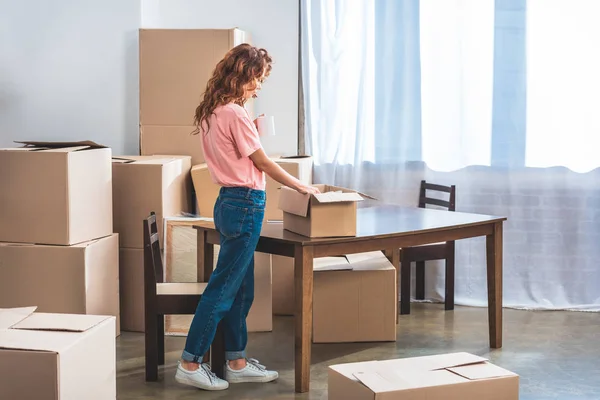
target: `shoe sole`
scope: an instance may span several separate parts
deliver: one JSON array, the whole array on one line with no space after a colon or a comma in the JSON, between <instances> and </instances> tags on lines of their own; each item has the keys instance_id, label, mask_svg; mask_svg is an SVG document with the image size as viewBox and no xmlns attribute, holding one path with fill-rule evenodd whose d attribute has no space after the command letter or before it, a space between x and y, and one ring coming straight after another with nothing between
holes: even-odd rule
<instances>
[{"instance_id":1,"label":"shoe sole","mask_svg":"<svg viewBox=\"0 0 600 400\"><path fill-rule=\"evenodd\" d=\"M176 381L181 384L191 386L200 389L208 391L220 391L228 389L228 386L224 387L211 386L207 386L203 385L184 375L183 377L176 375L175 378Z\"/></svg>"},{"instance_id":2,"label":"shoe sole","mask_svg":"<svg viewBox=\"0 0 600 400\"><path fill-rule=\"evenodd\" d=\"M274 381L278 379L278 375L274 377L263 376L265 377L240 378L226 378L226 381L230 383L230 384L245 383L266 383Z\"/></svg>"}]
</instances>

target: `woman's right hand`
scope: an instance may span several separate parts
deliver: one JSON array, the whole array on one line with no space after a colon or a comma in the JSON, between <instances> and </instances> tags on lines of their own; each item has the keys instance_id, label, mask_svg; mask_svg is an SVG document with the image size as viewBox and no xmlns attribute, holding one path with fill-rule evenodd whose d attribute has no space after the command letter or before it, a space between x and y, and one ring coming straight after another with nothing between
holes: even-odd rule
<instances>
[{"instance_id":1,"label":"woman's right hand","mask_svg":"<svg viewBox=\"0 0 600 400\"><path fill-rule=\"evenodd\" d=\"M307 185L301 185L300 187L296 189L299 192L303 194L316 194L320 193L320 190L317 188L313 186Z\"/></svg>"}]
</instances>

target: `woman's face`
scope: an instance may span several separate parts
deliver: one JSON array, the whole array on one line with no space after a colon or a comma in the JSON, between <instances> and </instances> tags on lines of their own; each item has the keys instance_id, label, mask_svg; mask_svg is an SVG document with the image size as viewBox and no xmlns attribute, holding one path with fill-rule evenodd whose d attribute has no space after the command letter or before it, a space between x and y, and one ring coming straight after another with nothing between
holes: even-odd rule
<instances>
[{"instance_id":1,"label":"woman's face","mask_svg":"<svg viewBox=\"0 0 600 400\"><path fill-rule=\"evenodd\" d=\"M263 71L263 75L259 78L255 78L255 79L244 86L244 98L247 99L256 98L258 94L258 91L260 91L265 78L265 74Z\"/></svg>"}]
</instances>

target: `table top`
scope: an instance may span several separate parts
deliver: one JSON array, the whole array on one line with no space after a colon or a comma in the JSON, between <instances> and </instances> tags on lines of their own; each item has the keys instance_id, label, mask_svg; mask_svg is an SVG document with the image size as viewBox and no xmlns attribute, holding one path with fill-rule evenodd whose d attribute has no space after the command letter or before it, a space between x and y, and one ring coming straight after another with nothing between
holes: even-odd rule
<instances>
[{"instance_id":1,"label":"table top","mask_svg":"<svg viewBox=\"0 0 600 400\"><path fill-rule=\"evenodd\" d=\"M282 242L305 245L347 242L372 238L394 237L434 231L441 231L461 227L477 226L507 220L504 217L430 209L404 207L389 205L380 205L372 207L358 208L357 213L357 235L349 237L312 238L296 234L283 229L283 222L264 222L260 237L273 239ZM193 226L202 229L214 229L213 222L199 222Z\"/></svg>"}]
</instances>

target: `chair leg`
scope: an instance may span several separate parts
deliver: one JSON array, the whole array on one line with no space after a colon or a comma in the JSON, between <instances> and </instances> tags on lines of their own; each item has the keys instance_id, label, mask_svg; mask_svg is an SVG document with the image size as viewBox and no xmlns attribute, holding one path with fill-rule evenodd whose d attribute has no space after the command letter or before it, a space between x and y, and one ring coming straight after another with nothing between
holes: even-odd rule
<instances>
[{"instance_id":1,"label":"chair leg","mask_svg":"<svg viewBox=\"0 0 600 400\"><path fill-rule=\"evenodd\" d=\"M164 315L157 315L157 341L158 361L158 365L165 365L165 342L164 319Z\"/></svg>"},{"instance_id":2,"label":"chair leg","mask_svg":"<svg viewBox=\"0 0 600 400\"><path fill-rule=\"evenodd\" d=\"M410 259L403 255L402 255L400 260L401 280L401 290L400 313L403 315L410 314L410 302L411 280L411 264Z\"/></svg>"},{"instance_id":3,"label":"chair leg","mask_svg":"<svg viewBox=\"0 0 600 400\"><path fill-rule=\"evenodd\" d=\"M146 381L158 381L158 373L159 355L157 331L157 320L154 313L154 317L149 317L149 313L146 313L145 324L145 367Z\"/></svg>"},{"instance_id":4,"label":"chair leg","mask_svg":"<svg viewBox=\"0 0 600 400\"><path fill-rule=\"evenodd\" d=\"M218 323L217 329L215 337L212 344L211 357L211 368L214 373L220 378L224 378L226 360L225 359L225 347L224 332L222 327L222 323Z\"/></svg>"},{"instance_id":5,"label":"chair leg","mask_svg":"<svg viewBox=\"0 0 600 400\"><path fill-rule=\"evenodd\" d=\"M445 262L445 310L454 310L455 279L455 242L453 241L447 243L447 256Z\"/></svg>"},{"instance_id":6,"label":"chair leg","mask_svg":"<svg viewBox=\"0 0 600 400\"><path fill-rule=\"evenodd\" d=\"M415 298L419 300L425 300L425 261L417 261L416 264L416 270L415 268L416 276L416 291Z\"/></svg>"}]
</instances>

